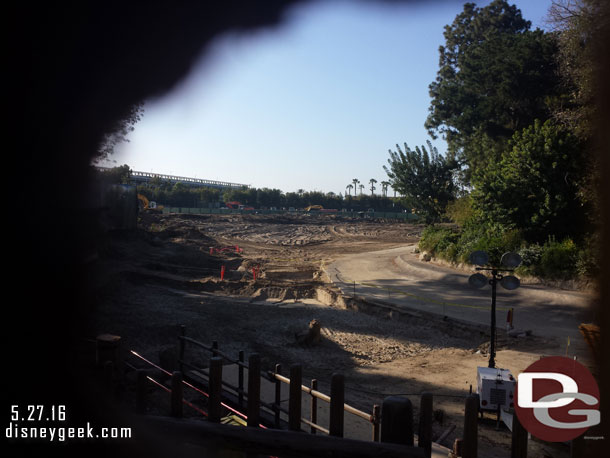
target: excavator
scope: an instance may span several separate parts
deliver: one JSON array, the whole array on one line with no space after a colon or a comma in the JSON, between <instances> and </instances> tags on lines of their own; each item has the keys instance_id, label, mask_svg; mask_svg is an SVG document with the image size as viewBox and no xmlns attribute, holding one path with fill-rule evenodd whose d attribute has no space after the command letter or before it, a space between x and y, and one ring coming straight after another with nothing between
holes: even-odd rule
<instances>
[{"instance_id":1,"label":"excavator","mask_svg":"<svg viewBox=\"0 0 610 458\"><path fill-rule=\"evenodd\" d=\"M142 194L137 194L138 202L138 207L140 211L150 211L159 212L163 210L163 206L161 206L157 205L155 201L149 201L147 197Z\"/></svg>"}]
</instances>

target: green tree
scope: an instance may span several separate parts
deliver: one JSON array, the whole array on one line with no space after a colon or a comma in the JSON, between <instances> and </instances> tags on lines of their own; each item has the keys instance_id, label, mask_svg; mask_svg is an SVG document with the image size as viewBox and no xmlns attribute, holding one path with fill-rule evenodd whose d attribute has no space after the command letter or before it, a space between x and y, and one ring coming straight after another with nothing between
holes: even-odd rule
<instances>
[{"instance_id":1,"label":"green tree","mask_svg":"<svg viewBox=\"0 0 610 458\"><path fill-rule=\"evenodd\" d=\"M504 0L495 0L485 7L479 9L472 3L465 3L463 12L458 15L452 24L445 27L445 45L440 47L439 69L436 80L428 86L432 100L425 126L433 137L439 133L447 140L449 153L459 159L466 167L464 180L468 181L470 171L475 171L500 158L506 142L514 132L531 124L535 118L546 119L549 115L551 106L558 96L559 86L556 71L557 42L554 35L547 34L540 30L530 31L530 22L523 18L519 9Z\"/></svg>"},{"instance_id":2,"label":"green tree","mask_svg":"<svg viewBox=\"0 0 610 458\"><path fill-rule=\"evenodd\" d=\"M584 207L578 193L582 176L580 164L582 160L582 146L580 141L572 134L550 120L543 123L537 120L534 124L514 134L510 142L511 149L502 160L477 173L473 178L475 187L472 193L472 204L488 222L500 224L506 228L521 230L528 241L544 242L551 234L560 238L582 233Z\"/></svg>"},{"instance_id":3,"label":"green tree","mask_svg":"<svg viewBox=\"0 0 610 458\"><path fill-rule=\"evenodd\" d=\"M103 170L102 175L103 179L110 183L117 184L129 184L131 177L131 170L129 166L125 164L125 165L115 167Z\"/></svg>"},{"instance_id":4,"label":"green tree","mask_svg":"<svg viewBox=\"0 0 610 458\"><path fill-rule=\"evenodd\" d=\"M429 152L425 146L417 147L412 151L405 142L403 152L399 145L396 145L397 151L389 150L388 166L383 166L388 176L391 186L405 197L409 205L422 215L429 222L438 221L445 212L447 204L454 198L456 189L453 179L453 173L456 168L455 160L443 156L427 141Z\"/></svg>"}]
</instances>

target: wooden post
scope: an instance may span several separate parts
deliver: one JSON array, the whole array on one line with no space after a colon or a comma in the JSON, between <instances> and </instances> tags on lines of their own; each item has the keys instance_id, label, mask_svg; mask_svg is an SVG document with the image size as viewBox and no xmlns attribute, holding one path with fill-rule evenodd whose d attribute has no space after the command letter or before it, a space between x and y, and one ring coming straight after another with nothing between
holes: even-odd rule
<instances>
[{"instance_id":1,"label":"wooden post","mask_svg":"<svg viewBox=\"0 0 610 458\"><path fill-rule=\"evenodd\" d=\"M261 370L260 355L256 353L250 354L248 365L248 385L247 422L247 426L252 427L258 427L260 422L260 387L261 383L260 372Z\"/></svg>"},{"instance_id":2,"label":"wooden post","mask_svg":"<svg viewBox=\"0 0 610 458\"><path fill-rule=\"evenodd\" d=\"M381 419L380 417L381 409L380 405L376 404L373 407L373 427L372 440L375 442L379 442L380 438L380 423Z\"/></svg>"},{"instance_id":3,"label":"wooden post","mask_svg":"<svg viewBox=\"0 0 610 458\"><path fill-rule=\"evenodd\" d=\"M238 402L240 406L243 406L244 380L244 369L242 365L238 363ZM239 352L239 356L238 358L240 363L245 363L245 355L243 350Z\"/></svg>"},{"instance_id":4,"label":"wooden post","mask_svg":"<svg viewBox=\"0 0 610 458\"><path fill-rule=\"evenodd\" d=\"M136 409L137 413L141 414L145 413L146 409L146 372L141 369L136 370Z\"/></svg>"},{"instance_id":5,"label":"wooden post","mask_svg":"<svg viewBox=\"0 0 610 458\"><path fill-rule=\"evenodd\" d=\"M381 442L387 442L410 446L414 446L413 427L413 411L411 401L407 398L396 396L391 396L384 399L381 412L381 434L380 438Z\"/></svg>"},{"instance_id":6,"label":"wooden post","mask_svg":"<svg viewBox=\"0 0 610 458\"><path fill-rule=\"evenodd\" d=\"M184 372L184 366L183 364L185 353L186 342L185 342L184 338L186 334L185 325L180 325L179 328L179 333L180 337L182 337L179 341L179 368L181 372Z\"/></svg>"},{"instance_id":7,"label":"wooden post","mask_svg":"<svg viewBox=\"0 0 610 458\"><path fill-rule=\"evenodd\" d=\"M317 397L311 395L310 412L310 420L312 424L317 424ZM317 379L311 379L311 389L318 391L318 383ZM316 434L318 430L312 426L310 430L311 434Z\"/></svg>"},{"instance_id":8,"label":"wooden post","mask_svg":"<svg viewBox=\"0 0 610 458\"><path fill-rule=\"evenodd\" d=\"M331 390L329 430L329 435L339 437L343 437L344 429L344 376L341 374L333 374L331 380Z\"/></svg>"},{"instance_id":9,"label":"wooden post","mask_svg":"<svg viewBox=\"0 0 610 458\"><path fill-rule=\"evenodd\" d=\"M458 458L462 456L463 440L459 438L455 438L452 450L448 455L448 458Z\"/></svg>"},{"instance_id":10,"label":"wooden post","mask_svg":"<svg viewBox=\"0 0 610 458\"><path fill-rule=\"evenodd\" d=\"M218 357L211 357L209 363L209 397L208 416L208 420L212 422L219 423L221 419L222 377L222 358Z\"/></svg>"},{"instance_id":11,"label":"wooden post","mask_svg":"<svg viewBox=\"0 0 610 458\"><path fill-rule=\"evenodd\" d=\"M528 437L528 433L527 432L520 422L516 414L517 413L513 413L512 422L511 450L511 458L527 458Z\"/></svg>"},{"instance_id":12,"label":"wooden post","mask_svg":"<svg viewBox=\"0 0 610 458\"><path fill-rule=\"evenodd\" d=\"M171 377L171 416L180 418L183 414L183 394L182 377L182 373L178 371L174 371Z\"/></svg>"},{"instance_id":13,"label":"wooden post","mask_svg":"<svg viewBox=\"0 0 610 458\"><path fill-rule=\"evenodd\" d=\"M432 436L433 399L432 393L422 393L420 401L419 423L418 432L418 447L423 448L426 458L431 458Z\"/></svg>"},{"instance_id":14,"label":"wooden post","mask_svg":"<svg viewBox=\"0 0 610 458\"><path fill-rule=\"evenodd\" d=\"M280 409L281 405L281 386L282 382L276 378L274 382L275 384L275 399L274 403L275 411L275 424L276 428L280 428L281 413ZM275 374L281 374L281 365L276 363L275 370Z\"/></svg>"},{"instance_id":15,"label":"wooden post","mask_svg":"<svg viewBox=\"0 0 610 458\"><path fill-rule=\"evenodd\" d=\"M478 396L473 394L467 397L465 403L464 428L463 434L462 453L463 458L477 458L478 450L478 416L479 400Z\"/></svg>"},{"instance_id":16,"label":"wooden post","mask_svg":"<svg viewBox=\"0 0 610 458\"><path fill-rule=\"evenodd\" d=\"M301 397L302 375L302 367L298 364L290 366L289 402L289 429L293 431L300 431L301 419Z\"/></svg>"},{"instance_id":17,"label":"wooden post","mask_svg":"<svg viewBox=\"0 0 610 458\"><path fill-rule=\"evenodd\" d=\"M218 356L218 354L216 350L218 350L218 343L217 341L213 341L212 344L212 356L214 357Z\"/></svg>"}]
</instances>

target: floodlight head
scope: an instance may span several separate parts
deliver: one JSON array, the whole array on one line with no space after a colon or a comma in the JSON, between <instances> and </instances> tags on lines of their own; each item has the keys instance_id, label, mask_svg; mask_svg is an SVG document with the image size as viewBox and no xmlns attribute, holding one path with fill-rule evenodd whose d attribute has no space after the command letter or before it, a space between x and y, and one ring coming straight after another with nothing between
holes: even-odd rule
<instances>
[{"instance_id":1,"label":"floodlight head","mask_svg":"<svg viewBox=\"0 0 610 458\"><path fill-rule=\"evenodd\" d=\"M488 278L484 275L480 273L475 273L470 276L468 281L470 285L474 288L479 289L488 284Z\"/></svg>"},{"instance_id":2,"label":"floodlight head","mask_svg":"<svg viewBox=\"0 0 610 458\"><path fill-rule=\"evenodd\" d=\"M502 265L503 265L509 268L514 268L518 267L521 263L522 259L519 254L512 252L507 252L502 255L501 261Z\"/></svg>"},{"instance_id":3,"label":"floodlight head","mask_svg":"<svg viewBox=\"0 0 610 458\"><path fill-rule=\"evenodd\" d=\"M500 281L500 285L506 289L509 290L513 290L517 289L520 285L520 281L517 277L510 275L506 276L504 276Z\"/></svg>"},{"instance_id":4,"label":"floodlight head","mask_svg":"<svg viewBox=\"0 0 610 458\"><path fill-rule=\"evenodd\" d=\"M484 266L488 264L489 260L489 258L486 252L479 250L475 251L470 254L470 262L473 264L480 266Z\"/></svg>"}]
</instances>

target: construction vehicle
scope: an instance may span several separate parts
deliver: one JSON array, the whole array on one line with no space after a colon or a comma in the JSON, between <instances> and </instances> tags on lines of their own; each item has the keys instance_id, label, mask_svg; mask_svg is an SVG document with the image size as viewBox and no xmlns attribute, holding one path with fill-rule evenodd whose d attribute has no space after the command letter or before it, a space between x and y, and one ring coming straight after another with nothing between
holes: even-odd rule
<instances>
[{"instance_id":1,"label":"construction vehicle","mask_svg":"<svg viewBox=\"0 0 610 458\"><path fill-rule=\"evenodd\" d=\"M138 204L138 209L141 211L153 211L158 212L163 210L163 206L161 206L157 205L155 201L149 201L147 197L142 194L137 194Z\"/></svg>"},{"instance_id":2,"label":"construction vehicle","mask_svg":"<svg viewBox=\"0 0 610 458\"><path fill-rule=\"evenodd\" d=\"M316 210L318 211L323 210L323 206L319 205L311 205L307 207L306 206L305 211L310 212L308 211Z\"/></svg>"},{"instance_id":3,"label":"construction vehicle","mask_svg":"<svg viewBox=\"0 0 610 458\"><path fill-rule=\"evenodd\" d=\"M230 209L247 210L254 210L254 208L253 207L244 205L237 201L233 201L231 202L227 202L226 201L225 206Z\"/></svg>"}]
</instances>

